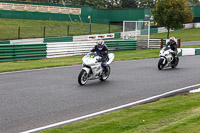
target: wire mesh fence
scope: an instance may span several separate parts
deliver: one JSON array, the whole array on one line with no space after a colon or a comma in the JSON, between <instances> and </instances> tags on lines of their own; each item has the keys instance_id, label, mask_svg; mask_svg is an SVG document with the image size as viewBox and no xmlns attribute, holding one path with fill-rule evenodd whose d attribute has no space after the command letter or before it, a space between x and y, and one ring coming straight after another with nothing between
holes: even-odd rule
<instances>
[{"instance_id":1,"label":"wire mesh fence","mask_svg":"<svg viewBox=\"0 0 200 133\"><path fill-rule=\"evenodd\" d=\"M47 24L49 25L26 26L20 25L22 26L11 26L13 25L0 26L0 40L10 40L17 39L36 38L56 37L67 36L85 35L96 34L112 33L117 32L122 32L123 28L123 27L118 25L100 24L79 23L78 24L64 25L55 24L53 25Z\"/></svg>"}]
</instances>

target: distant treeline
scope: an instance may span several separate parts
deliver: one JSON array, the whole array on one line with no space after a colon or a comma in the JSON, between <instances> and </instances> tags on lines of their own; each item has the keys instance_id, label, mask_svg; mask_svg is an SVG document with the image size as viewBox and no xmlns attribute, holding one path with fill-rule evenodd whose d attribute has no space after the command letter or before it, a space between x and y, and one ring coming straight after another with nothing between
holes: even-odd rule
<instances>
[{"instance_id":1,"label":"distant treeline","mask_svg":"<svg viewBox=\"0 0 200 133\"><path fill-rule=\"evenodd\" d=\"M51 3L58 4L75 5L90 6L94 8L107 9L113 9L118 8L116 9L125 8L155 8L155 5L157 0L7 0L10 1L29 2L40 3ZM189 6L200 6L200 1L198 0L186 0L188 5Z\"/></svg>"}]
</instances>

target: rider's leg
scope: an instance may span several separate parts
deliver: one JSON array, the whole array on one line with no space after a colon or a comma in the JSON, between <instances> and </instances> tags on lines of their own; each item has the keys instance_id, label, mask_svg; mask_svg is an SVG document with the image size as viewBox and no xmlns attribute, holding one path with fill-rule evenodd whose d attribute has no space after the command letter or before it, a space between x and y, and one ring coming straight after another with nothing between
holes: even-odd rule
<instances>
[{"instance_id":1,"label":"rider's leg","mask_svg":"<svg viewBox=\"0 0 200 133\"><path fill-rule=\"evenodd\" d=\"M177 57L177 52L175 51L171 53L173 54L172 55L174 59L173 62L174 63L175 63L177 59L176 55Z\"/></svg>"},{"instance_id":2,"label":"rider's leg","mask_svg":"<svg viewBox=\"0 0 200 133\"><path fill-rule=\"evenodd\" d=\"M176 52L175 51L171 53L173 57L173 61L171 62L175 63L176 61Z\"/></svg>"},{"instance_id":3,"label":"rider's leg","mask_svg":"<svg viewBox=\"0 0 200 133\"><path fill-rule=\"evenodd\" d=\"M102 61L102 64L101 64L106 74L108 72L107 61L108 60L106 60Z\"/></svg>"}]
</instances>

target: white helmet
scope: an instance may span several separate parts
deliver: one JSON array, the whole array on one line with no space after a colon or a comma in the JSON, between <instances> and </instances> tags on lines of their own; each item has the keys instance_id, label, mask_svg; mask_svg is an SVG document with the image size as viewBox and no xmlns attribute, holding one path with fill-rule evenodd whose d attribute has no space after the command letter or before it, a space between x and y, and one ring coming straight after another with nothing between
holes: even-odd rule
<instances>
[{"instance_id":1,"label":"white helmet","mask_svg":"<svg viewBox=\"0 0 200 133\"><path fill-rule=\"evenodd\" d=\"M175 42L175 37L171 37L170 40L170 42Z\"/></svg>"},{"instance_id":2,"label":"white helmet","mask_svg":"<svg viewBox=\"0 0 200 133\"><path fill-rule=\"evenodd\" d=\"M97 43L97 48L100 50L102 50L104 46L104 44L105 44L103 40L98 40Z\"/></svg>"}]
</instances>

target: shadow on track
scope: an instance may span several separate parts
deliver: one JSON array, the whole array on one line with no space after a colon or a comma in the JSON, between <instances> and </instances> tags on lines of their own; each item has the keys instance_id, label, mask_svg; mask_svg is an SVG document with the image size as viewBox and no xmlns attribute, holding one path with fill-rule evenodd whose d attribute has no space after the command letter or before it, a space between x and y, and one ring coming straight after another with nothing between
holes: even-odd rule
<instances>
[{"instance_id":1,"label":"shadow on track","mask_svg":"<svg viewBox=\"0 0 200 133\"><path fill-rule=\"evenodd\" d=\"M110 85L114 82L110 80L102 81L94 80L90 80L90 81L86 83L86 84L82 86L78 85L78 82L77 85L81 88L87 88L87 89L91 88L91 89L103 87L105 88L106 87L109 85Z\"/></svg>"}]
</instances>

